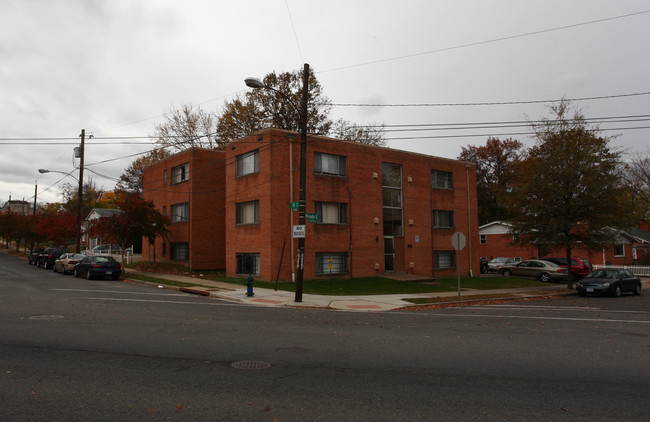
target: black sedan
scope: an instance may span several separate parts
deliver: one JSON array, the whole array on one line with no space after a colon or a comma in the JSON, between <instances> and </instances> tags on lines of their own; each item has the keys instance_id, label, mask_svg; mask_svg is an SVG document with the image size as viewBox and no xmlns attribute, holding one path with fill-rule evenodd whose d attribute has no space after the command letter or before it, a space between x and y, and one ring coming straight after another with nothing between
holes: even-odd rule
<instances>
[{"instance_id":1,"label":"black sedan","mask_svg":"<svg viewBox=\"0 0 650 422\"><path fill-rule=\"evenodd\" d=\"M630 292L636 295L640 295L642 286L641 280L629 271L621 269L599 269L592 272L578 282L576 287L577 291L580 296L585 296L588 294L608 294L619 298L623 292Z\"/></svg>"},{"instance_id":2,"label":"black sedan","mask_svg":"<svg viewBox=\"0 0 650 422\"><path fill-rule=\"evenodd\" d=\"M115 280L117 280L121 274L121 265L110 256L87 256L75 265L73 273L75 277L85 277L90 280L93 277L110 277Z\"/></svg>"}]
</instances>

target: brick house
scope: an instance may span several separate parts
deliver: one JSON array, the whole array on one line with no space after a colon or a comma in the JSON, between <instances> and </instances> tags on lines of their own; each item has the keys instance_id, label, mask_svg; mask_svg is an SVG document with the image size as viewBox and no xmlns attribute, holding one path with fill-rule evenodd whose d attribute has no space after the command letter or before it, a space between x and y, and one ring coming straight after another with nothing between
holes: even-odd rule
<instances>
[{"instance_id":1,"label":"brick house","mask_svg":"<svg viewBox=\"0 0 650 422\"><path fill-rule=\"evenodd\" d=\"M506 222L495 221L479 227L479 244L478 249L480 258L489 260L496 257L508 257L517 260L534 259L549 255L565 256L565 251L557 248L549 248L534 243L518 242L511 232L512 225ZM648 258L650 249L650 233L642 229L633 228L624 230L618 229L606 228L611 234L612 240L610 245L602 249L589 251L585 248L577 246L572 249L572 256L585 258L595 265L630 265Z\"/></svg>"},{"instance_id":2,"label":"brick house","mask_svg":"<svg viewBox=\"0 0 650 422\"><path fill-rule=\"evenodd\" d=\"M404 272L427 277L456 275L456 255L451 243L452 235L459 230L467 236L467 246L458 254L461 274L480 274L477 248L478 228L475 165L465 162L309 135L307 145L306 212L319 215L315 223L306 223L305 279L331 275L355 277L369 276L393 272ZM286 130L268 129L229 144L226 149L225 186L225 265L227 276L240 276L251 274L265 280L291 280L295 273L296 239L292 239L293 226L298 224L298 213L291 210L290 203L298 200L300 149L299 134Z\"/></svg>"},{"instance_id":3,"label":"brick house","mask_svg":"<svg viewBox=\"0 0 650 422\"><path fill-rule=\"evenodd\" d=\"M159 238L150 245L146 237L143 241L142 253L144 260L185 262L193 269L225 269L225 215L224 210L225 191L224 187L225 155L223 151L196 149L186 150L145 168L143 173L144 185L143 193L144 199L153 201L157 209L170 218L169 233L166 239Z\"/></svg>"}]
</instances>

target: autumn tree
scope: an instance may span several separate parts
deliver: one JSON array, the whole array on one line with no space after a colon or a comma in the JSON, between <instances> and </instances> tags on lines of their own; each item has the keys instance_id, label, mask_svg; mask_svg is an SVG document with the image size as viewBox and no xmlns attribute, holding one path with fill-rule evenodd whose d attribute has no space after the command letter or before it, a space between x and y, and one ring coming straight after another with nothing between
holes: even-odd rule
<instances>
[{"instance_id":1,"label":"autumn tree","mask_svg":"<svg viewBox=\"0 0 650 422\"><path fill-rule=\"evenodd\" d=\"M173 107L167 111L163 113L164 122L160 124L156 125L153 136L157 145L168 152L177 152L192 148L223 149L224 145L222 140L217 136L216 127L216 117L215 113L206 112L198 106L195 108L192 104L187 104L178 109ZM155 154L149 158L156 158Z\"/></svg>"},{"instance_id":2,"label":"autumn tree","mask_svg":"<svg viewBox=\"0 0 650 422\"><path fill-rule=\"evenodd\" d=\"M565 249L568 262L576 245L591 248L600 247L611 240L603 229L608 226L625 227L632 217L628 191L623 182L620 154L609 147L609 138L600 136L598 127L589 127L583 115L578 111L572 112L569 102L563 101L550 107L552 116L532 125L537 140L536 145L529 149L517 167L513 180L510 207L513 232L523 237L532 235L537 244ZM569 271L569 288L573 288L574 275Z\"/></svg>"},{"instance_id":3,"label":"autumn tree","mask_svg":"<svg viewBox=\"0 0 650 422\"><path fill-rule=\"evenodd\" d=\"M645 155L638 153L634 156L626 163L624 172L626 184L630 187L635 210L637 214L638 219L647 221L650 217L650 152Z\"/></svg>"},{"instance_id":4,"label":"autumn tree","mask_svg":"<svg viewBox=\"0 0 650 422\"><path fill-rule=\"evenodd\" d=\"M168 231L167 226L170 223L168 217L162 215L154 206L152 201L145 201L133 192L132 194L126 196L124 200L119 202L118 206L121 212L115 214L110 217L104 217L93 221L89 228L89 232L92 236L101 237L121 247L124 255L124 250L129 246L140 241L144 237L148 238L151 242L158 236L166 236Z\"/></svg>"},{"instance_id":5,"label":"autumn tree","mask_svg":"<svg viewBox=\"0 0 650 422\"><path fill-rule=\"evenodd\" d=\"M91 178L84 182L83 191L82 218L85 218L93 208L98 208L98 202L104 192L104 190L98 186L96 182ZM76 214L78 213L78 185L77 185L67 183L61 186L62 205L63 211Z\"/></svg>"},{"instance_id":6,"label":"autumn tree","mask_svg":"<svg viewBox=\"0 0 650 422\"><path fill-rule=\"evenodd\" d=\"M510 220L510 214L507 203L512 187L512 181L515 175L515 169L522 155L523 143L510 138L503 140L496 138L490 137L484 146L473 146L463 147L458 159L476 164L477 178L477 191L479 214L479 224L482 225L494 221Z\"/></svg>"},{"instance_id":7,"label":"autumn tree","mask_svg":"<svg viewBox=\"0 0 650 422\"><path fill-rule=\"evenodd\" d=\"M135 160L123 173L116 184L116 189L121 191L137 193L140 197L142 197L144 186L143 172L144 168L166 158L170 155L165 148L157 148L149 152L145 155Z\"/></svg>"},{"instance_id":8,"label":"autumn tree","mask_svg":"<svg viewBox=\"0 0 650 422\"><path fill-rule=\"evenodd\" d=\"M251 89L231 101L226 101L221 112L217 117L217 134L224 143L252 134L257 131L270 127L300 132L300 115L298 108L301 103L303 87L303 69L294 72L270 73L263 78L263 84L272 89ZM382 126L373 129L352 124L343 120L334 123L329 117L331 102L324 94L321 86L314 73L310 70L308 91L307 133L311 134L336 137L380 146L385 143Z\"/></svg>"}]
</instances>

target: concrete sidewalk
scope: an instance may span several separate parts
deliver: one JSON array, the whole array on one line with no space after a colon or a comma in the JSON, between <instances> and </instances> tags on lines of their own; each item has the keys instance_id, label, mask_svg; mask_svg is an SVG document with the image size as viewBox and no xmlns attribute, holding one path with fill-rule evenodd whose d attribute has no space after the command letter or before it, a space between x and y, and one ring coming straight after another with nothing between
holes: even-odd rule
<instances>
[{"instance_id":1,"label":"concrete sidewalk","mask_svg":"<svg viewBox=\"0 0 650 422\"><path fill-rule=\"evenodd\" d=\"M247 290L245 286L183 276L176 275L139 272L129 269L124 276L126 281L153 285L157 283L145 282L134 279L129 279L129 275L138 275L183 282L194 286L188 287L178 287L159 284L157 287L208 296L236 303L249 305L325 309L352 311L386 311L411 308L418 309L434 305L455 306L465 306L487 300L506 300L529 299L574 294L576 291L570 291L562 284L549 286L490 290L462 289L460 298L457 291L438 293L410 293L386 295L342 296L334 296L303 294L302 302L295 302L295 292L253 287L254 296L247 296ZM404 299L420 297L440 298L444 301L434 304L420 305L409 302ZM499 297L507 294L508 298Z\"/></svg>"}]
</instances>

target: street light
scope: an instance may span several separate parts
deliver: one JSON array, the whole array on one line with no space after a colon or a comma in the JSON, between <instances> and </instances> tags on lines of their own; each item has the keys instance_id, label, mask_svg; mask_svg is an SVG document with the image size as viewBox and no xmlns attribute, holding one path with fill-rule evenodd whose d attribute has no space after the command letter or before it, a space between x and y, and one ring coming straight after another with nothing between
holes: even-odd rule
<instances>
[{"instance_id":1,"label":"street light","mask_svg":"<svg viewBox=\"0 0 650 422\"><path fill-rule=\"evenodd\" d=\"M306 198L306 152L307 130L308 91L309 89L309 65L305 62L303 73L303 88L301 106L300 108L284 93L264 84L263 82L256 78L246 78L245 82L247 86L256 89L268 89L280 95L292 105L299 115L300 119L301 148L300 167L299 206L299 224L305 226ZM298 260L296 280L295 302L302 302L302 296L304 272L305 237L298 238Z\"/></svg>"}]
</instances>

